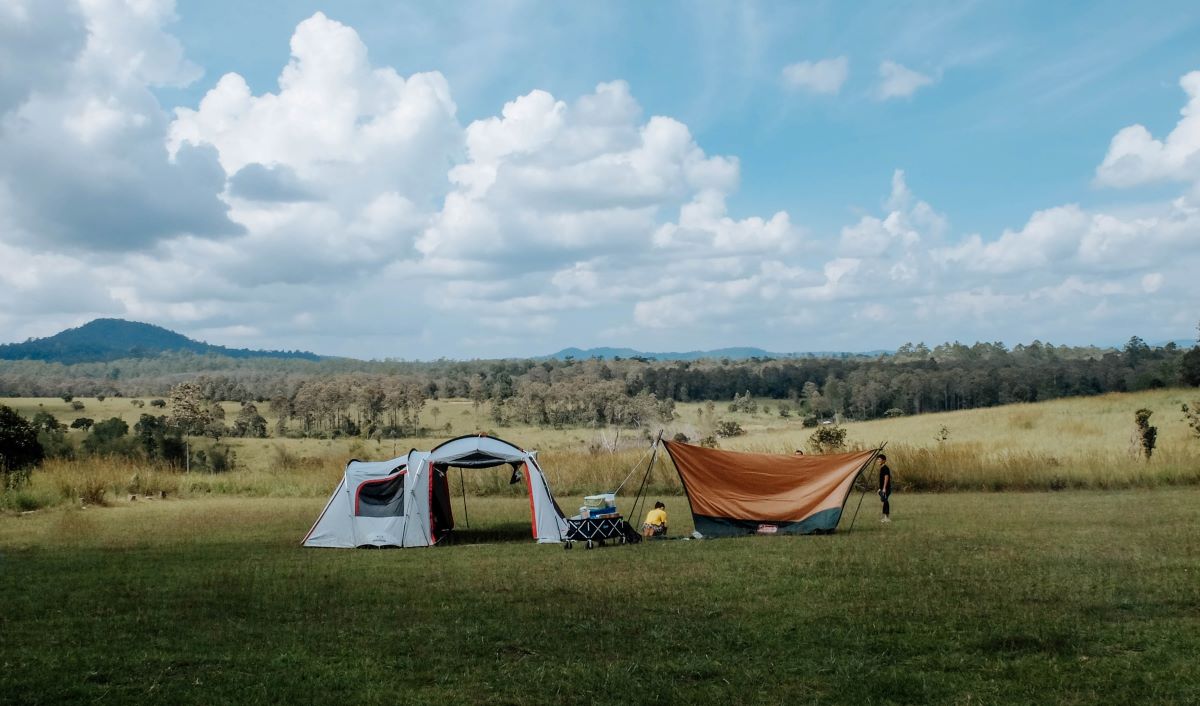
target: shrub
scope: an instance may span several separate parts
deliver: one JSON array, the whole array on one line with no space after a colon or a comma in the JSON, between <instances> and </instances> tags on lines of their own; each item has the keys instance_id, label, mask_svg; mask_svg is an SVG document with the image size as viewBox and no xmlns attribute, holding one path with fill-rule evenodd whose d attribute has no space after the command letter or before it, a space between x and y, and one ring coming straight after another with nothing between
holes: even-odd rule
<instances>
[{"instance_id":1,"label":"shrub","mask_svg":"<svg viewBox=\"0 0 1200 706\"><path fill-rule=\"evenodd\" d=\"M129 429L128 423L119 418L113 417L93 425L89 434L83 441L82 446L87 453L94 455L129 455L130 445L126 439Z\"/></svg>"},{"instance_id":2,"label":"shrub","mask_svg":"<svg viewBox=\"0 0 1200 706\"><path fill-rule=\"evenodd\" d=\"M1182 356L1180 360L1180 379L1185 385L1194 386L1200 386L1200 345L1194 347Z\"/></svg>"},{"instance_id":3,"label":"shrub","mask_svg":"<svg viewBox=\"0 0 1200 706\"><path fill-rule=\"evenodd\" d=\"M890 408L882 415L886 418L892 418L899 417L904 415L904 411L899 408Z\"/></svg>"},{"instance_id":4,"label":"shrub","mask_svg":"<svg viewBox=\"0 0 1200 706\"><path fill-rule=\"evenodd\" d=\"M15 509L21 512L28 512L40 509L53 504L53 498L46 495L45 492L38 492L32 489L22 489L14 492L11 502Z\"/></svg>"},{"instance_id":5,"label":"shrub","mask_svg":"<svg viewBox=\"0 0 1200 706\"><path fill-rule=\"evenodd\" d=\"M80 411L84 409L85 405L80 401L71 401L71 409L75 411Z\"/></svg>"},{"instance_id":6,"label":"shrub","mask_svg":"<svg viewBox=\"0 0 1200 706\"><path fill-rule=\"evenodd\" d=\"M70 428L75 429L81 429L85 431L89 430L95 423L93 419L84 417L78 417L70 424Z\"/></svg>"},{"instance_id":7,"label":"shrub","mask_svg":"<svg viewBox=\"0 0 1200 706\"><path fill-rule=\"evenodd\" d=\"M243 404L233 425L230 430L231 435L241 437L263 438L267 437L267 421L259 414L255 404L247 402Z\"/></svg>"},{"instance_id":8,"label":"shrub","mask_svg":"<svg viewBox=\"0 0 1200 706\"><path fill-rule=\"evenodd\" d=\"M222 473L236 469L236 454L229 446L214 446L209 450L208 457L208 468L213 473Z\"/></svg>"},{"instance_id":9,"label":"shrub","mask_svg":"<svg viewBox=\"0 0 1200 706\"><path fill-rule=\"evenodd\" d=\"M1136 435L1141 447L1142 452L1148 461L1151 457L1156 445L1157 432L1157 428L1149 424L1149 420L1153 413L1151 410L1143 408L1135 411L1135 417Z\"/></svg>"},{"instance_id":10,"label":"shrub","mask_svg":"<svg viewBox=\"0 0 1200 706\"><path fill-rule=\"evenodd\" d=\"M810 451L820 454L837 452L844 449L847 430L837 425L822 425L808 438L807 445Z\"/></svg>"},{"instance_id":11,"label":"shrub","mask_svg":"<svg viewBox=\"0 0 1200 706\"><path fill-rule=\"evenodd\" d=\"M679 443L687 443L690 441L689 437L685 434L681 432L676 432L673 436L672 440Z\"/></svg>"},{"instance_id":12,"label":"shrub","mask_svg":"<svg viewBox=\"0 0 1200 706\"><path fill-rule=\"evenodd\" d=\"M743 412L751 414L756 414L758 410L758 403L752 398L749 389L743 395L736 393L732 401L728 407L728 411L733 412Z\"/></svg>"},{"instance_id":13,"label":"shrub","mask_svg":"<svg viewBox=\"0 0 1200 706\"><path fill-rule=\"evenodd\" d=\"M13 487L23 483L31 469L41 463L45 455L43 448L39 442L37 430L31 423L10 407L0 405L0 477L3 487Z\"/></svg>"},{"instance_id":14,"label":"shrub","mask_svg":"<svg viewBox=\"0 0 1200 706\"><path fill-rule=\"evenodd\" d=\"M64 427L52 431L44 430L38 431L38 443L42 446L45 458L59 458L72 459L75 455L75 447L66 435Z\"/></svg>"},{"instance_id":15,"label":"shrub","mask_svg":"<svg viewBox=\"0 0 1200 706\"><path fill-rule=\"evenodd\" d=\"M818 426L819 422L819 418L814 414L809 414L804 417L802 423L804 428L813 428Z\"/></svg>"},{"instance_id":16,"label":"shrub","mask_svg":"<svg viewBox=\"0 0 1200 706\"><path fill-rule=\"evenodd\" d=\"M725 438L739 436L745 434L745 431L738 422L731 420L724 420L717 422L715 428L716 436Z\"/></svg>"},{"instance_id":17,"label":"shrub","mask_svg":"<svg viewBox=\"0 0 1200 706\"><path fill-rule=\"evenodd\" d=\"M104 505L108 494L108 486L103 479L94 475L85 475L85 477L79 480L79 484L71 486L72 495L79 497L79 503L87 505Z\"/></svg>"},{"instance_id":18,"label":"shrub","mask_svg":"<svg viewBox=\"0 0 1200 706\"><path fill-rule=\"evenodd\" d=\"M35 429L39 431L58 431L65 428L57 419L54 415L44 411L38 411L31 420L31 422Z\"/></svg>"},{"instance_id":19,"label":"shrub","mask_svg":"<svg viewBox=\"0 0 1200 706\"><path fill-rule=\"evenodd\" d=\"M84 480L81 486L78 487L79 497L82 504L87 505L94 505L101 506L106 505L106 497L108 489L103 480L92 478Z\"/></svg>"},{"instance_id":20,"label":"shrub","mask_svg":"<svg viewBox=\"0 0 1200 706\"><path fill-rule=\"evenodd\" d=\"M74 454L74 448L67 439L66 432L67 427L59 422L55 416L45 411L39 411L33 416L32 425L37 433L37 439L44 452L44 456L48 458L72 458Z\"/></svg>"},{"instance_id":21,"label":"shrub","mask_svg":"<svg viewBox=\"0 0 1200 706\"><path fill-rule=\"evenodd\" d=\"M150 401L150 407L165 408L166 406L166 401L162 399L154 399Z\"/></svg>"},{"instance_id":22,"label":"shrub","mask_svg":"<svg viewBox=\"0 0 1200 706\"><path fill-rule=\"evenodd\" d=\"M1184 420L1197 438L1200 438L1200 399L1193 402L1190 407L1186 402L1182 406L1182 411L1184 414Z\"/></svg>"},{"instance_id":23,"label":"shrub","mask_svg":"<svg viewBox=\"0 0 1200 706\"><path fill-rule=\"evenodd\" d=\"M147 459L161 459L173 465L186 465L186 446L178 429L170 426L165 416L155 416L143 413L134 427L134 433Z\"/></svg>"}]
</instances>

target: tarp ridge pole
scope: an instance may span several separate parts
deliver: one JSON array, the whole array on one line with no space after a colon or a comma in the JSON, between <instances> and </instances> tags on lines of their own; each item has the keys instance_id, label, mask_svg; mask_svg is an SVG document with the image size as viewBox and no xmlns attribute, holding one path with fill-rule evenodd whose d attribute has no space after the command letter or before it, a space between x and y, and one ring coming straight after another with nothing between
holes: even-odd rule
<instances>
[{"instance_id":1,"label":"tarp ridge pole","mask_svg":"<svg viewBox=\"0 0 1200 706\"><path fill-rule=\"evenodd\" d=\"M634 502L631 508L632 512L631 517L635 522L638 516L638 503L643 497L643 492L657 457L657 451L661 441L663 430L660 430L652 446L652 451L651 456L637 494L635 497Z\"/></svg>"},{"instance_id":2,"label":"tarp ridge pole","mask_svg":"<svg viewBox=\"0 0 1200 706\"><path fill-rule=\"evenodd\" d=\"M875 450L871 456L855 476L855 481L862 474L879 455L883 450L886 445L886 441ZM847 535L851 533L856 522L857 516L866 493L869 488L864 487L857 507L850 526L847 531Z\"/></svg>"},{"instance_id":3,"label":"tarp ridge pole","mask_svg":"<svg viewBox=\"0 0 1200 706\"><path fill-rule=\"evenodd\" d=\"M861 508L861 505L865 497L867 490L865 487L860 496L860 500L857 506L853 517L850 526L847 531L847 535L852 532L858 513Z\"/></svg>"}]
</instances>

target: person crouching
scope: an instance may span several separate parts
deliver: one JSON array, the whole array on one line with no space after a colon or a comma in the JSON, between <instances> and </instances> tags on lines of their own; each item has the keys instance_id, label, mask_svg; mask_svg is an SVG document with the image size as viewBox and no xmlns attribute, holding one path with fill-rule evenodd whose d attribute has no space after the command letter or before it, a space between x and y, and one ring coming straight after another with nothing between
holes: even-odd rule
<instances>
[{"instance_id":1,"label":"person crouching","mask_svg":"<svg viewBox=\"0 0 1200 706\"><path fill-rule=\"evenodd\" d=\"M664 503L657 501L654 505L653 509L648 512L642 527L642 535L645 537L657 537L666 536L668 519Z\"/></svg>"}]
</instances>

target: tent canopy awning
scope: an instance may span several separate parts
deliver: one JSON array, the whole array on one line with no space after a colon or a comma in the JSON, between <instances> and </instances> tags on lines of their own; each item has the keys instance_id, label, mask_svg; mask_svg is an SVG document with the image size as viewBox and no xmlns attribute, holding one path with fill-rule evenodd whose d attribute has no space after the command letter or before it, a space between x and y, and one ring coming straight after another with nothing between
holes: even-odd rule
<instances>
[{"instance_id":1,"label":"tent canopy awning","mask_svg":"<svg viewBox=\"0 0 1200 706\"><path fill-rule=\"evenodd\" d=\"M534 452L528 452L509 442L490 436L468 435L455 438L442 443L429 452L429 460L440 466L471 468L487 468L507 464L519 464L534 456Z\"/></svg>"}]
</instances>

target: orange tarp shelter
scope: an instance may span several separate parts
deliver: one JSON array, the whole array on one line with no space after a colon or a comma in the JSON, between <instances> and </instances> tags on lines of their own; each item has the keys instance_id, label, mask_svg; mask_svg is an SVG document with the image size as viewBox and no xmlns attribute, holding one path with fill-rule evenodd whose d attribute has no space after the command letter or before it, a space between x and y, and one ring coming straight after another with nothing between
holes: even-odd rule
<instances>
[{"instance_id":1,"label":"orange tarp shelter","mask_svg":"<svg viewBox=\"0 0 1200 706\"><path fill-rule=\"evenodd\" d=\"M696 530L704 536L729 536L745 534L804 534L832 532L836 528L856 476L874 460L880 449L840 454L812 455L782 455L735 452L701 447L673 441L663 441L682 480L692 511Z\"/></svg>"}]
</instances>

